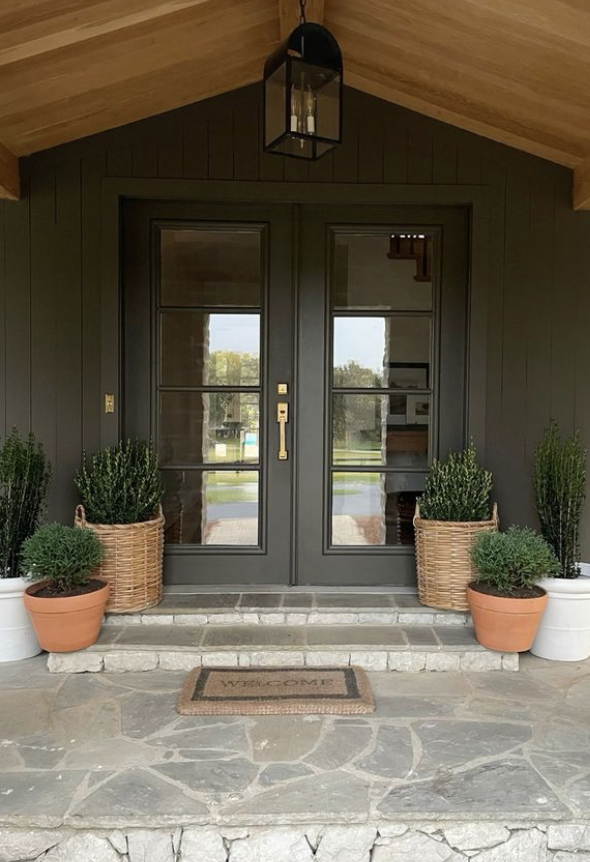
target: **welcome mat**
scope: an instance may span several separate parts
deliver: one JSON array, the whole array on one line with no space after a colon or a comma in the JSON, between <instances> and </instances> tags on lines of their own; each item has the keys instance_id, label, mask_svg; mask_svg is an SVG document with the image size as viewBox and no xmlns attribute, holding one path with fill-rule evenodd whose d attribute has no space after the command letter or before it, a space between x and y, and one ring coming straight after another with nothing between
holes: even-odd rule
<instances>
[{"instance_id":1,"label":"welcome mat","mask_svg":"<svg viewBox=\"0 0 590 862\"><path fill-rule=\"evenodd\" d=\"M363 670L355 667L337 668L326 667L322 668L197 668L189 673L178 702L177 711L183 715L206 715L333 714L349 715L374 712L375 707L368 678Z\"/></svg>"}]
</instances>

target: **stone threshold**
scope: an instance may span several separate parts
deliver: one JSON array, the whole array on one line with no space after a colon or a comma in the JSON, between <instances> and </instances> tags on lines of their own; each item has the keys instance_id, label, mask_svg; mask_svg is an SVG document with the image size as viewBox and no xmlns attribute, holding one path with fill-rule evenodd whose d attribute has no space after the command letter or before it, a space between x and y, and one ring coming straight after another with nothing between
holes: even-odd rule
<instances>
[{"instance_id":1,"label":"stone threshold","mask_svg":"<svg viewBox=\"0 0 590 862\"><path fill-rule=\"evenodd\" d=\"M545 821L493 820L461 820L452 816L427 822L415 819L410 823L385 822L338 825L315 823L304 825L170 827L161 829L149 828L73 829L66 827L54 829L30 829L0 828L0 859L15 862L42 859L46 862L170 862L274 862L278 860L304 862L370 862L393 862L399 860L411 860L417 862L460 862L476 857L479 862L580 862L588 857L590 849L590 825L587 821L554 823Z\"/></svg>"}]
</instances>

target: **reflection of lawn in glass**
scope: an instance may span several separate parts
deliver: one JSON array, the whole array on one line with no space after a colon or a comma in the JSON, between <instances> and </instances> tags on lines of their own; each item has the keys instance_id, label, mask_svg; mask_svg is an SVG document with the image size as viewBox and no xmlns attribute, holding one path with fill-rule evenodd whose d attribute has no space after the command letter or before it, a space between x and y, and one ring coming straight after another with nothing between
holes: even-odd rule
<instances>
[{"instance_id":1,"label":"reflection of lawn in glass","mask_svg":"<svg viewBox=\"0 0 590 862\"><path fill-rule=\"evenodd\" d=\"M382 454L380 449L359 449L342 448L336 444L334 448L333 458L335 463L341 463L354 465L356 463L364 464L374 462L378 464L382 464Z\"/></svg>"},{"instance_id":2,"label":"reflection of lawn in glass","mask_svg":"<svg viewBox=\"0 0 590 862\"><path fill-rule=\"evenodd\" d=\"M381 479L381 474L377 473L354 474L337 472L333 474L333 496L352 495L362 493L363 486L375 484L379 483Z\"/></svg>"},{"instance_id":3,"label":"reflection of lawn in glass","mask_svg":"<svg viewBox=\"0 0 590 862\"><path fill-rule=\"evenodd\" d=\"M258 474L244 471L238 472L209 473L207 477L207 501L212 504L250 502L256 502L258 498Z\"/></svg>"}]
</instances>

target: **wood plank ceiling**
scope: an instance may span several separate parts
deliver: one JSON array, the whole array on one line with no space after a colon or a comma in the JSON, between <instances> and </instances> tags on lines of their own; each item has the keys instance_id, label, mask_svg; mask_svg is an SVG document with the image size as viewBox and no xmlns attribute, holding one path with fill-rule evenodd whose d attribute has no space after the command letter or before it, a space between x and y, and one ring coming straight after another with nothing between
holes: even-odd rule
<instances>
[{"instance_id":1,"label":"wood plank ceiling","mask_svg":"<svg viewBox=\"0 0 590 862\"><path fill-rule=\"evenodd\" d=\"M18 197L18 157L159 113L260 80L265 57L298 21L298 0L4 0L0 5L0 178L3 197ZM340 41L345 60L345 81L358 89L561 164L577 169L576 206L590 209L590 3L586 0L449 0L307 0L308 20L322 21Z\"/></svg>"}]
</instances>

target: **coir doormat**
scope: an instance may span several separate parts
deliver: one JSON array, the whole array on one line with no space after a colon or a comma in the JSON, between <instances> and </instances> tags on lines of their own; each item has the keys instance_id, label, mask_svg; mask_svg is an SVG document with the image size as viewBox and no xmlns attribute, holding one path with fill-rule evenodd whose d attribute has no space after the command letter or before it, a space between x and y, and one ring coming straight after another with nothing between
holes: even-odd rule
<instances>
[{"instance_id":1,"label":"coir doormat","mask_svg":"<svg viewBox=\"0 0 590 862\"><path fill-rule=\"evenodd\" d=\"M178 712L183 715L201 715L336 714L347 715L373 712L375 707L368 678L362 669L354 667L338 668L325 667L321 668L198 668L190 672L178 702Z\"/></svg>"}]
</instances>

